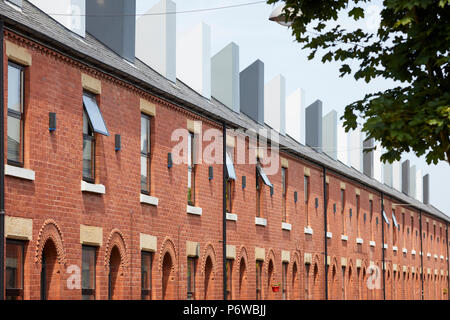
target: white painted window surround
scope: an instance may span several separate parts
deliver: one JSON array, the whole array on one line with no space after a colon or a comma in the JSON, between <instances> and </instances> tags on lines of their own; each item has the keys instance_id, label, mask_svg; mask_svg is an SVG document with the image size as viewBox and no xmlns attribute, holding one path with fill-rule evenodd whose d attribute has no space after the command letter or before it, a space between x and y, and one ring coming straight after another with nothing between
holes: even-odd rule
<instances>
[{"instance_id":1,"label":"white painted window surround","mask_svg":"<svg viewBox=\"0 0 450 320\"><path fill-rule=\"evenodd\" d=\"M81 183L81 191L84 192L88 192L100 194L105 194L106 192L105 186L101 184L93 184L86 182L82 180Z\"/></svg>"},{"instance_id":2,"label":"white painted window surround","mask_svg":"<svg viewBox=\"0 0 450 320\"><path fill-rule=\"evenodd\" d=\"M5 165L5 175L32 181L36 180L35 179L35 171L28 169L23 168L9 165Z\"/></svg>"},{"instance_id":3,"label":"white painted window surround","mask_svg":"<svg viewBox=\"0 0 450 320\"><path fill-rule=\"evenodd\" d=\"M282 230L284 230L291 231L292 229L292 225L290 223L282 222Z\"/></svg>"},{"instance_id":4,"label":"white painted window surround","mask_svg":"<svg viewBox=\"0 0 450 320\"><path fill-rule=\"evenodd\" d=\"M363 244L363 239L361 238L356 238L356 243L359 244Z\"/></svg>"},{"instance_id":5,"label":"white painted window surround","mask_svg":"<svg viewBox=\"0 0 450 320\"><path fill-rule=\"evenodd\" d=\"M341 235L341 240L344 241L348 241L348 235Z\"/></svg>"},{"instance_id":6,"label":"white painted window surround","mask_svg":"<svg viewBox=\"0 0 450 320\"><path fill-rule=\"evenodd\" d=\"M416 251L415 250L411 250L411 254L414 255L416 255Z\"/></svg>"},{"instance_id":7,"label":"white painted window surround","mask_svg":"<svg viewBox=\"0 0 450 320\"><path fill-rule=\"evenodd\" d=\"M369 243L371 247L375 247L376 246L376 242L374 241L370 241L370 243Z\"/></svg>"},{"instance_id":8,"label":"white painted window surround","mask_svg":"<svg viewBox=\"0 0 450 320\"><path fill-rule=\"evenodd\" d=\"M265 226L263 227L267 226L267 219L259 217L255 217L255 225L261 226Z\"/></svg>"},{"instance_id":9,"label":"white painted window surround","mask_svg":"<svg viewBox=\"0 0 450 320\"><path fill-rule=\"evenodd\" d=\"M140 203L149 204L149 205L158 206L159 202L159 199L155 197L143 194L140 194Z\"/></svg>"},{"instance_id":10,"label":"white painted window surround","mask_svg":"<svg viewBox=\"0 0 450 320\"><path fill-rule=\"evenodd\" d=\"M312 228L308 226L309 227L305 227L304 229L304 233L307 234L313 235L313 230Z\"/></svg>"},{"instance_id":11,"label":"white painted window surround","mask_svg":"<svg viewBox=\"0 0 450 320\"><path fill-rule=\"evenodd\" d=\"M407 254L408 250L405 248L403 248L402 252L405 254Z\"/></svg>"},{"instance_id":12,"label":"white painted window surround","mask_svg":"<svg viewBox=\"0 0 450 320\"><path fill-rule=\"evenodd\" d=\"M233 213L228 213L227 211L226 216L226 220L231 221L237 221L238 219L238 215Z\"/></svg>"},{"instance_id":13,"label":"white painted window surround","mask_svg":"<svg viewBox=\"0 0 450 320\"><path fill-rule=\"evenodd\" d=\"M393 246L393 251L397 252L398 251L398 247L397 246Z\"/></svg>"},{"instance_id":14,"label":"white painted window surround","mask_svg":"<svg viewBox=\"0 0 450 320\"><path fill-rule=\"evenodd\" d=\"M327 234L326 235L328 239L332 239L332 235L333 236L332 232L327 232Z\"/></svg>"},{"instance_id":15,"label":"white painted window surround","mask_svg":"<svg viewBox=\"0 0 450 320\"><path fill-rule=\"evenodd\" d=\"M202 214L202 208L198 207L191 206L187 205L187 212L188 214L197 215L201 216Z\"/></svg>"}]
</instances>

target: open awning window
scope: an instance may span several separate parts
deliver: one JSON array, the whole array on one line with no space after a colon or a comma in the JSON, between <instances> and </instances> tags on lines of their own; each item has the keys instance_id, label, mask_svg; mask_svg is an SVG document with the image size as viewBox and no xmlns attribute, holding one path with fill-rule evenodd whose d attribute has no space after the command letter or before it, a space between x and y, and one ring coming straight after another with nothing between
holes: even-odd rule
<instances>
[{"instance_id":1,"label":"open awning window","mask_svg":"<svg viewBox=\"0 0 450 320\"><path fill-rule=\"evenodd\" d=\"M395 214L393 211L392 216L394 227L398 228L398 225Z\"/></svg>"},{"instance_id":2,"label":"open awning window","mask_svg":"<svg viewBox=\"0 0 450 320\"><path fill-rule=\"evenodd\" d=\"M388 225L390 224L389 220L386 215L385 211L383 209L383 217L385 221Z\"/></svg>"},{"instance_id":3,"label":"open awning window","mask_svg":"<svg viewBox=\"0 0 450 320\"><path fill-rule=\"evenodd\" d=\"M88 115L93 131L106 136L109 136L109 133L107 129L103 118L96 101L95 98L89 96L85 94L83 96L83 101L84 107Z\"/></svg>"},{"instance_id":4,"label":"open awning window","mask_svg":"<svg viewBox=\"0 0 450 320\"><path fill-rule=\"evenodd\" d=\"M227 152L226 155L226 166L228 179L232 180L236 180L236 174L233 162L229 154Z\"/></svg>"},{"instance_id":5,"label":"open awning window","mask_svg":"<svg viewBox=\"0 0 450 320\"><path fill-rule=\"evenodd\" d=\"M272 187L273 186L265 173L262 168L258 164L257 169L257 170L263 181L265 185L270 186L268 187Z\"/></svg>"}]
</instances>

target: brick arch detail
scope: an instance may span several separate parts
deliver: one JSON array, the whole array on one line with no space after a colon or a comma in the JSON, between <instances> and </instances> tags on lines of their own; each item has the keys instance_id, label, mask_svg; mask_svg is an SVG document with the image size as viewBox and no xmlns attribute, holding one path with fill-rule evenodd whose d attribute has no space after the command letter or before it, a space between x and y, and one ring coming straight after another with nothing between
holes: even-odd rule
<instances>
[{"instance_id":1,"label":"brick arch detail","mask_svg":"<svg viewBox=\"0 0 450 320\"><path fill-rule=\"evenodd\" d=\"M204 274L205 272L206 262L208 257L210 257L213 266L212 271L215 276L217 272L216 253L214 249L214 247L211 242L210 243L209 241L204 250L201 266L201 274Z\"/></svg>"},{"instance_id":2,"label":"brick arch detail","mask_svg":"<svg viewBox=\"0 0 450 320\"><path fill-rule=\"evenodd\" d=\"M160 272L162 272L163 268L163 261L166 254L167 253L169 254L172 260L172 272L176 272L177 270L177 253L175 245L173 241L170 237L166 237L163 242L160 249L159 254L159 263L158 267Z\"/></svg>"},{"instance_id":3,"label":"brick arch detail","mask_svg":"<svg viewBox=\"0 0 450 320\"><path fill-rule=\"evenodd\" d=\"M236 270L240 270L240 264L243 257L244 259L246 268L247 270L249 266L248 261L248 256L247 251L245 247L246 246L241 246L239 249L237 256Z\"/></svg>"},{"instance_id":4,"label":"brick arch detail","mask_svg":"<svg viewBox=\"0 0 450 320\"><path fill-rule=\"evenodd\" d=\"M320 261L320 259L318 255L317 254L315 255L314 256L312 263L313 269L314 271L314 267L317 265L319 271Z\"/></svg>"},{"instance_id":5,"label":"brick arch detail","mask_svg":"<svg viewBox=\"0 0 450 320\"><path fill-rule=\"evenodd\" d=\"M104 262L106 270L109 270L109 264L111 253L114 247L118 248L121 259L121 265L124 273L128 267L127 248L124 239L124 237L121 231L117 229L113 229L110 234L108 238L106 247L105 254Z\"/></svg>"},{"instance_id":6,"label":"brick arch detail","mask_svg":"<svg viewBox=\"0 0 450 320\"><path fill-rule=\"evenodd\" d=\"M299 255L296 251L291 255L290 262L290 270L293 271L293 267L295 263L297 266L297 272L301 273L300 272L300 259Z\"/></svg>"},{"instance_id":7,"label":"brick arch detail","mask_svg":"<svg viewBox=\"0 0 450 320\"><path fill-rule=\"evenodd\" d=\"M275 262L275 254L273 249L271 248L270 248L265 258L264 267L264 271L267 275L270 261L272 261L273 267L273 275L276 275L277 273L277 266Z\"/></svg>"},{"instance_id":8,"label":"brick arch detail","mask_svg":"<svg viewBox=\"0 0 450 320\"><path fill-rule=\"evenodd\" d=\"M66 265L66 253L64 247L64 242L61 230L58 224L52 219L47 219L43 224L39 232L37 242L35 256L35 263L42 263L42 253L45 246L48 240L52 240L56 248L57 254L57 259L59 264Z\"/></svg>"}]
</instances>

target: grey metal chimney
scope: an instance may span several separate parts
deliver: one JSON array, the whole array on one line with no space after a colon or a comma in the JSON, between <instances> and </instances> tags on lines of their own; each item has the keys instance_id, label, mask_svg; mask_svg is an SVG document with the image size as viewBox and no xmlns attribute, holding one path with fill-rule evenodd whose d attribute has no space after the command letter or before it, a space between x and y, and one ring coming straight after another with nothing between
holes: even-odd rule
<instances>
[{"instance_id":1,"label":"grey metal chimney","mask_svg":"<svg viewBox=\"0 0 450 320\"><path fill-rule=\"evenodd\" d=\"M423 203L425 204L429 204L430 202L430 176L429 174L425 174L427 175L423 176Z\"/></svg>"},{"instance_id":2,"label":"grey metal chimney","mask_svg":"<svg viewBox=\"0 0 450 320\"><path fill-rule=\"evenodd\" d=\"M317 100L305 109L305 129L306 137L305 141L307 145L313 148L318 152L322 152L322 109L323 109L321 100Z\"/></svg>"},{"instance_id":3,"label":"grey metal chimney","mask_svg":"<svg viewBox=\"0 0 450 320\"><path fill-rule=\"evenodd\" d=\"M240 106L241 112L245 114L254 120L261 124L264 124L264 62L257 60L240 73Z\"/></svg>"},{"instance_id":4,"label":"grey metal chimney","mask_svg":"<svg viewBox=\"0 0 450 320\"><path fill-rule=\"evenodd\" d=\"M409 160L405 160L402 164L402 192L405 194L409 195L410 190L410 162Z\"/></svg>"},{"instance_id":5,"label":"grey metal chimney","mask_svg":"<svg viewBox=\"0 0 450 320\"><path fill-rule=\"evenodd\" d=\"M363 173L367 176L373 178L374 174L374 151L366 152L364 151L366 148L370 148L374 147L374 138L367 140L366 139L363 143L363 149L364 147L363 153Z\"/></svg>"},{"instance_id":6,"label":"grey metal chimney","mask_svg":"<svg viewBox=\"0 0 450 320\"><path fill-rule=\"evenodd\" d=\"M96 38L115 52L125 59L134 63L135 57L136 7L136 0L106 0L94 1L86 1L86 31Z\"/></svg>"}]
</instances>

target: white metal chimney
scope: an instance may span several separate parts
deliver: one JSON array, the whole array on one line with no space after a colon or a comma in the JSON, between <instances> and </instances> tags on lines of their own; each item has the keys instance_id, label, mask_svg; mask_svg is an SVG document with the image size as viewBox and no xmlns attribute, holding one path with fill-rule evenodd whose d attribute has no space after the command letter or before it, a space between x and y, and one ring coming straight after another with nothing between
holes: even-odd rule
<instances>
[{"instance_id":1,"label":"white metal chimney","mask_svg":"<svg viewBox=\"0 0 450 320\"><path fill-rule=\"evenodd\" d=\"M355 130L349 131L350 140L350 147L349 158L350 166L361 172L362 172L362 159L363 141L361 131L359 127L358 126Z\"/></svg>"},{"instance_id":2,"label":"white metal chimney","mask_svg":"<svg viewBox=\"0 0 450 320\"><path fill-rule=\"evenodd\" d=\"M287 134L286 133L286 81L284 76L280 74L275 77L265 85L264 92L264 119L265 123L269 125L273 129L283 135Z\"/></svg>"},{"instance_id":3,"label":"white metal chimney","mask_svg":"<svg viewBox=\"0 0 450 320\"><path fill-rule=\"evenodd\" d=\"M170 0L162 0L137 19L136 24L136 57L165 77L171 81L176 83L176 15L167 13L176 12L176 3ZM158 13L165 13L167 14L156 14Z\"/></svg>"},{"instance_id":4,"label":"white metal chimney","mask_svg":"<svg viewBox=\"0 0 450 320\"><path fill-rule=\"evenodd\" d=\"M193 28L177 40L177 77L180 80L203 96L209 99L211 98L211 35L210 26L202 22Z\"/></svg>"},{"instance_id":5,"label":"white metal chimney","mask_svg":"<svg viewBox=\"0 0 450 320\"><path fill-rule=\"evenodd\" d=\"M292 94L287 97L286 102L286 133L291 137L299 142L304 145L305 143L305 93L303 89L297 88Z\"/></svg>"},{"instance_id":6,"label":"white metal chimney","mask_svg":"<svg viewBox=\"0 0 450 320\"><path fill-rule=\"evenodd\" d=\"M349 166L349 134L345 131L342 120L338 123L337 136L337 159L341 162L347 166Z\"/></svg>"},{"instance_id":7,"label":"white metal chimney","mask_svg":"<svg viewBox=\"0 0 450 320\"><path fill-rule=\"evenodd\" d=\"M86 29L86 21L85 17L86 11L86 0L60 0L56 1L42 0L29 0L29 2L36 6L54 19L68 29L82 37L85 37Z\"/></svg>"}]
</instances>

